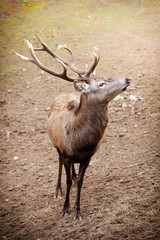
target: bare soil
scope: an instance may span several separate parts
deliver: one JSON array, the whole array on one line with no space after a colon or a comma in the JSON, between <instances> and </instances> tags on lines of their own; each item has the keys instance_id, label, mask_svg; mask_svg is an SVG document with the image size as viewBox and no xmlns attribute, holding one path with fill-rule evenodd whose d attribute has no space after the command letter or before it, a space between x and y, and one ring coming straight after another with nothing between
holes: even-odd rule
<instances>
[{"instance_id":1,"label":"bare soil","mask_svg":"<svg viewBox=\"0 0 160 240\"><path fill-rule=\"evenodd\" d=\"M45 1L29 6L14 8L14 16L1 15L1 46L0 51L1 61L0 134L1 138L0 169L0 239L13 240L71 239L138 240L160 240L159 193L159 162L160 158L159 139L160 130L159 126L160 56L160 47L159 43L160 35L160 6L159 1L145 1ZM58 166L58 156L50 141L47 133L46 124L49 108L54 97L61 93L75 92L72 84L44 73L30 63L25 63L17 58L11 51L13 48L18 52L29 56L29 51L23 41L26 37L37 46L34 34L37 30L41 36L59 55L66 57L65 50L58 50L59 44L67 44L75 53L76 65L83 69L86 63L91 64L93 46L99 47L101 59L97 69L97 74L105 77L132 77L133 81L130 89L122 94L120 98L110 103L109 110L109 124L98 151L93 157L85 175L81 199L81 209L83 218L81 222L73 220L73 210L76 190L73 186L71 193L71 214L67 217L61 217L60 213L62 209L65 195L65 175L63 170L63 199L54 199L54 192L57 180ZM53 59L41 55L40 59L54 70L62 71Z\"/></svg>"}]
</instances>

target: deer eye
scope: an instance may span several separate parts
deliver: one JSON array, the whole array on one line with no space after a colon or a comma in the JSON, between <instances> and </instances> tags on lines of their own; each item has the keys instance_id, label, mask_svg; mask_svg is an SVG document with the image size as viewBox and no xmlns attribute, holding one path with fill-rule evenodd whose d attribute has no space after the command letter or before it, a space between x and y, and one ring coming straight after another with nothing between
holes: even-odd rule
<instances>
[{"instance_id":1,"label":"deer eye","mask_svg":"<svg viewBox=\"0 0 160 240\"><path fill-rule=\"evenodd\" d=\"M99 87L103 87L105 84L106 83L102 82L99 84Z\"/></svg>"}]
</instances>

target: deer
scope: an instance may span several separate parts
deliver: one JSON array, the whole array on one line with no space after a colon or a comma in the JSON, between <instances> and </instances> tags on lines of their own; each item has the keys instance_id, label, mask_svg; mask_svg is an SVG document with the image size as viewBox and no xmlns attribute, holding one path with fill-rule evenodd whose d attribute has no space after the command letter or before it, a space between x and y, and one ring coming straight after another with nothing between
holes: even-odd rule
<instances>
[{"instance_id":1,"label":"deer","mask_svg":"<svg viewBox=\"0 0 160 240\"><path fill-rule=\"evenodd\" d=\"M66 194L63 208L61 214L63 216L68 216L70 211L70 191L73 181L75 184L77 189L76 198L74 209L74 220L82 221L82 217L80 209L80 198L84 175L92 157L98 149L108 123L108 103L118 95L127 89L131 82L131 77L123 78L115 78L97 77L95 74L95 69L100 59L99 49L95 48L94 57L94 61L90 68L83 70L77 68L74 63L74 56L72 51L66 47L64 48L70 53L70 60L68 61L60 57L50 49L37 33L36 35L41 47L39 48L34 48L32 44L27 40L27 43L30 50L31 58L26 57L20 54L15 52L22 60L31 62L47 73L62 79L73 83L75 90L79 92L79 96L72 94L59 94L54 100L51 106L47 122L48 134L53 145L57 150L59 157L59 163L58 178L54 198L62 198L62 189L61 184L62 168L64 164L66 176ZM39 61L36 55L36 51L46 52L58 61L62 65L63 69L62 73L58 73L45 66ZM68 76L67 72L68 68L77 75L75 77ZM78 174L75 170L74 164L79 164L79 169Z\"/></svg>"}]
</instances>

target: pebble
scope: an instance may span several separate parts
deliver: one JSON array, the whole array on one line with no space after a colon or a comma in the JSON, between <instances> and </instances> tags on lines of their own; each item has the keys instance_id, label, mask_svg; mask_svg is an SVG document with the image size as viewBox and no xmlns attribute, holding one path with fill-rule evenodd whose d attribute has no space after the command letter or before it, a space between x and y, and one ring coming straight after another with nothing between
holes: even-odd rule
<instances>
[{"instance_id":1,"label":"pebble","mask_svg":"<svg viewBox=\"0 0 160 240\"><path fill-rule=\"evenodd\" d=\"M137 77L141 78L142 77L146 75L143 73L139 73L141 74L137 74Z\"/></svg>"},{"instance_id":2,"label":"pebble","mask_svg":"<svg viewBox=\"0 0 160 240\"><path fill-rule=\"evenodd\" d=\"M20 158L18 156L14 156L13 160L18 160Z\"/></svg>"},{"instance_id":3,"label":"pebble","mask_svg":"<svg viewBox=\"0 0 160 240\"><path fill-rule=\"evenodd\" d=\"M134 102L138 101L138 98L136 96L132 95L130 95L129 98L132 102Z\"/></svg>"},{"instance_id":4,"label":"pebble","mask_svg":"<svg viewBox=\"0 0 160 240\"><path fill-rule=\"evenodd\" d=\"M129 91L133 91L137 89L133 87L131 88L130 86Z\"/></svg>"},{"instance_id":5,"label":"pebble","mask_svg":"<svg viewBox=\"0 0 160 240\"><path fill-rule=\"evenodd\" d=\"M50 111L50 107L48 107L44 109L47 111Z\"/></svg>"},{"instance_id":6,"label":"pebble","mask_svg":"<svg viewBox=\"0 0 160 240\"><path fill-rule=\"evenodd\" d=\"M125 183L124 179L120 179L119 182L120 183Z\"/></svg>"},{"instance_id":7,"label":"pebble","mask_svg":"<svg viewBox=\"0 0 160 240\"><path fill-rule=\"evenodd\" d=\"M39 132L41 133L46 133L46 130L44 129Z\"/></svg>"},{"instance_id":8,"label":"pebble","mask_svg":"<svg viewBox=\"0 0 160 240\"><path fill-rule=\"evenodd\" d=\"M137 86L137 88L141 89L142 88L144 87L142 86Z\"/></svg>"},{"instance_id":9,"label":"pebble","mask_svg":"<svg viewBox=\"0 0 160 240\"><path fill-rule=\"evenodd\" d=\"M124 135L126 134L122 133L118 135L120 136L118 137L121 137L126 136Z\"/></svg>"},{"instance_id":10,"label":"pebble","mask_svg":"<svg viewBox=\"0 0 160 240\"><path fill-rule=\"evenodd\" d=\"M154 156L159 157L160 157L160 154L157 154Z\"/></svg>"},{"instance_id":11,"label":"pebble","mask_svg":"<svg viewBox=\"0 0 160 240\"><path fill-rule=\"evenodd\" d=\"M39 177L44 177L44 174L43 173L39 173L38 176Z\"/></svg>"},{"instance_id":12,"label":"pebble","mask_svg":"<svg viewBox=\"0 0 160 240\"><path fill-rule=\"evenodd\" d=\"M127 105L124 101L124 103L122 103L122 107L125 108L127 107Z\"/></svg>"},{"instance_id":13,"label":"pebble","mask_svg":"<svg viewBox=\"0 0 160 240\"><path fill-rule=\"evenodd\" d=\"M149 131L144 131L143 134L145 135L149 133Z\"/></svg>"},{"instance_id":14,"label":"pebble","mask_svg":"<svg viewBox=\"0 0 160 240\"><path fill-rule=\"evenodd\" d=\"M124 98L125 97L119 95L115 97L114 100L115 101L123 100Z\"/></svg>"},{"instance_id":15,"label":"pebble","mask_svg":"<svg viewBox=\"0 0 160 240\"><path fill-rule=\"evenodd\" d=\"M13 91L10 89L9 88L8 93L11 93Z\"/></svg>"}]
</instances>

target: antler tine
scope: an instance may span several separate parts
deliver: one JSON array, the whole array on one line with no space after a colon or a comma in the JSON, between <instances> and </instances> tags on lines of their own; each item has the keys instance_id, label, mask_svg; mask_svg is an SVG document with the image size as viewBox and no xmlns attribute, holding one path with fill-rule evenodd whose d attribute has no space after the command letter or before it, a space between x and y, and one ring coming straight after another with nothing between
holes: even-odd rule
<instances>
[{"instance_id":1,"label":"antler tine","mask_svg":"<svg viewBox=\"0 0 160 240\"><path fill-rule=\"evenodd\" d=\"M26 61L32 62L33 63L38 66L38 67L46 72L48 72L48 73L57 77L59 77L68 81L72 82L76 79L71 78L67 76L67 70L65 65L60 59L56 58L62 65L63 67L63 72L61 73L57 73L51 70L45 66L40 62L36 56L35 51L34 53L34 49L31 43L28 40L26 41L30 50L30 51L32 58L29 58L24 56L20 54L15 52L15 54L21 58L22 59Z\"/></svg>"},{"instance_id":2,"label":"antler tine","mask_svg":"<svg viewBox=\"0 0 160 240\"><path fill-rule=\"evenodd\" d=\"M74 62L74 59L73 52L71 51L72 50L66 47L64 47L65 50L66 48L67 52L68 50L71 55L70 65L71 64L75 63Z\"/></svg>"},{"instance_id":3,"label":"antler tine","mask_svg":"<svg viewBox=\"0 0 160 240\"><path fill-rule=\"evenodd\" d=\"M24 56L14 51L12 52L14 53L19 57L24 60L27 61L33 62L34 61L30 58Z\"/></svg>"},{"instance_id":4,"label":"antler tine","mask_svg":"<svg viewBox=\"0 0 160 240\"><path fill-rule=\"evenodd\" d=\"M85 77L89 77L90 75L95 69L99 61L100 57L99 51L95 46L95 50L97 51L97 55L95 52L91 52L94 54L95 58L94 57L94 62L90 69L86 72Z\"/></svg>"},{"instance_id":5,"label":"antler tine","mask_svg":"<svg viewBox=\"0 0 160 240\"><path fill-rule=\"evenodd\" d=\"M68 50L71 55L71 60L69 61L65 61L67 66L73 71L76 73L78 73L80 76L85 74L87 72L85 70L81 70L75 67L74 62L74 57L72 52L69 48L65 47L64 48L65 50L66 48L67 52Z\"/></svg>"},{"instance_id":6,"label":"antler tine","mask_svg":"<svg viewBox=\"0 0 160 240\"><path fill-rule=\"evenodd\" d=\"M50 49L49 48L44 42L38 34L36 32L36 36L38 40L41 44L43 48L34 48L34 51L45 51L49 53L52 57L57 58L59 59L59 57ZM62 60L62 59L59 60L63 61ZM63 60L64 63L65 65L65 63Z\"/></svg>"},{"instance_id":7,"label":"antler tine","mask_svg":"<svg viewBox=\"0 0 160 240\"><path fill-rule=\"evenodd\" d=\"M14 51L13 52L22 59L26 61L32 62L32 63L36 64L35 61L35 57L36 56L32 55L32 51L31 54L32 58L29 58L22 55ZM32 44L28 42L30 41L26 40L26 42L31 52L31 50Z\"/></svg>"},{"instance_id":8,"label":"antler tine","mask_svg":"<svg viewBox=\"0 0 160 240\"><path fill-rule=\"evenodd\" d=\"M69 48L65 47L63 48L66 49L71 55L71 59L70 61L66 61L66 60L62 58L57 55L46 45L38 34L36 34L38 40L41 44L44 47L42 48L34 48L35 51L45 51L49 53L50 55L56 59L58 59L66 65L74 72L78 74L83 75L87 72L82 70L81 70L75 67L74 64L74 59L73 54L71 50Z\"/></svg>"}]
</instances>

